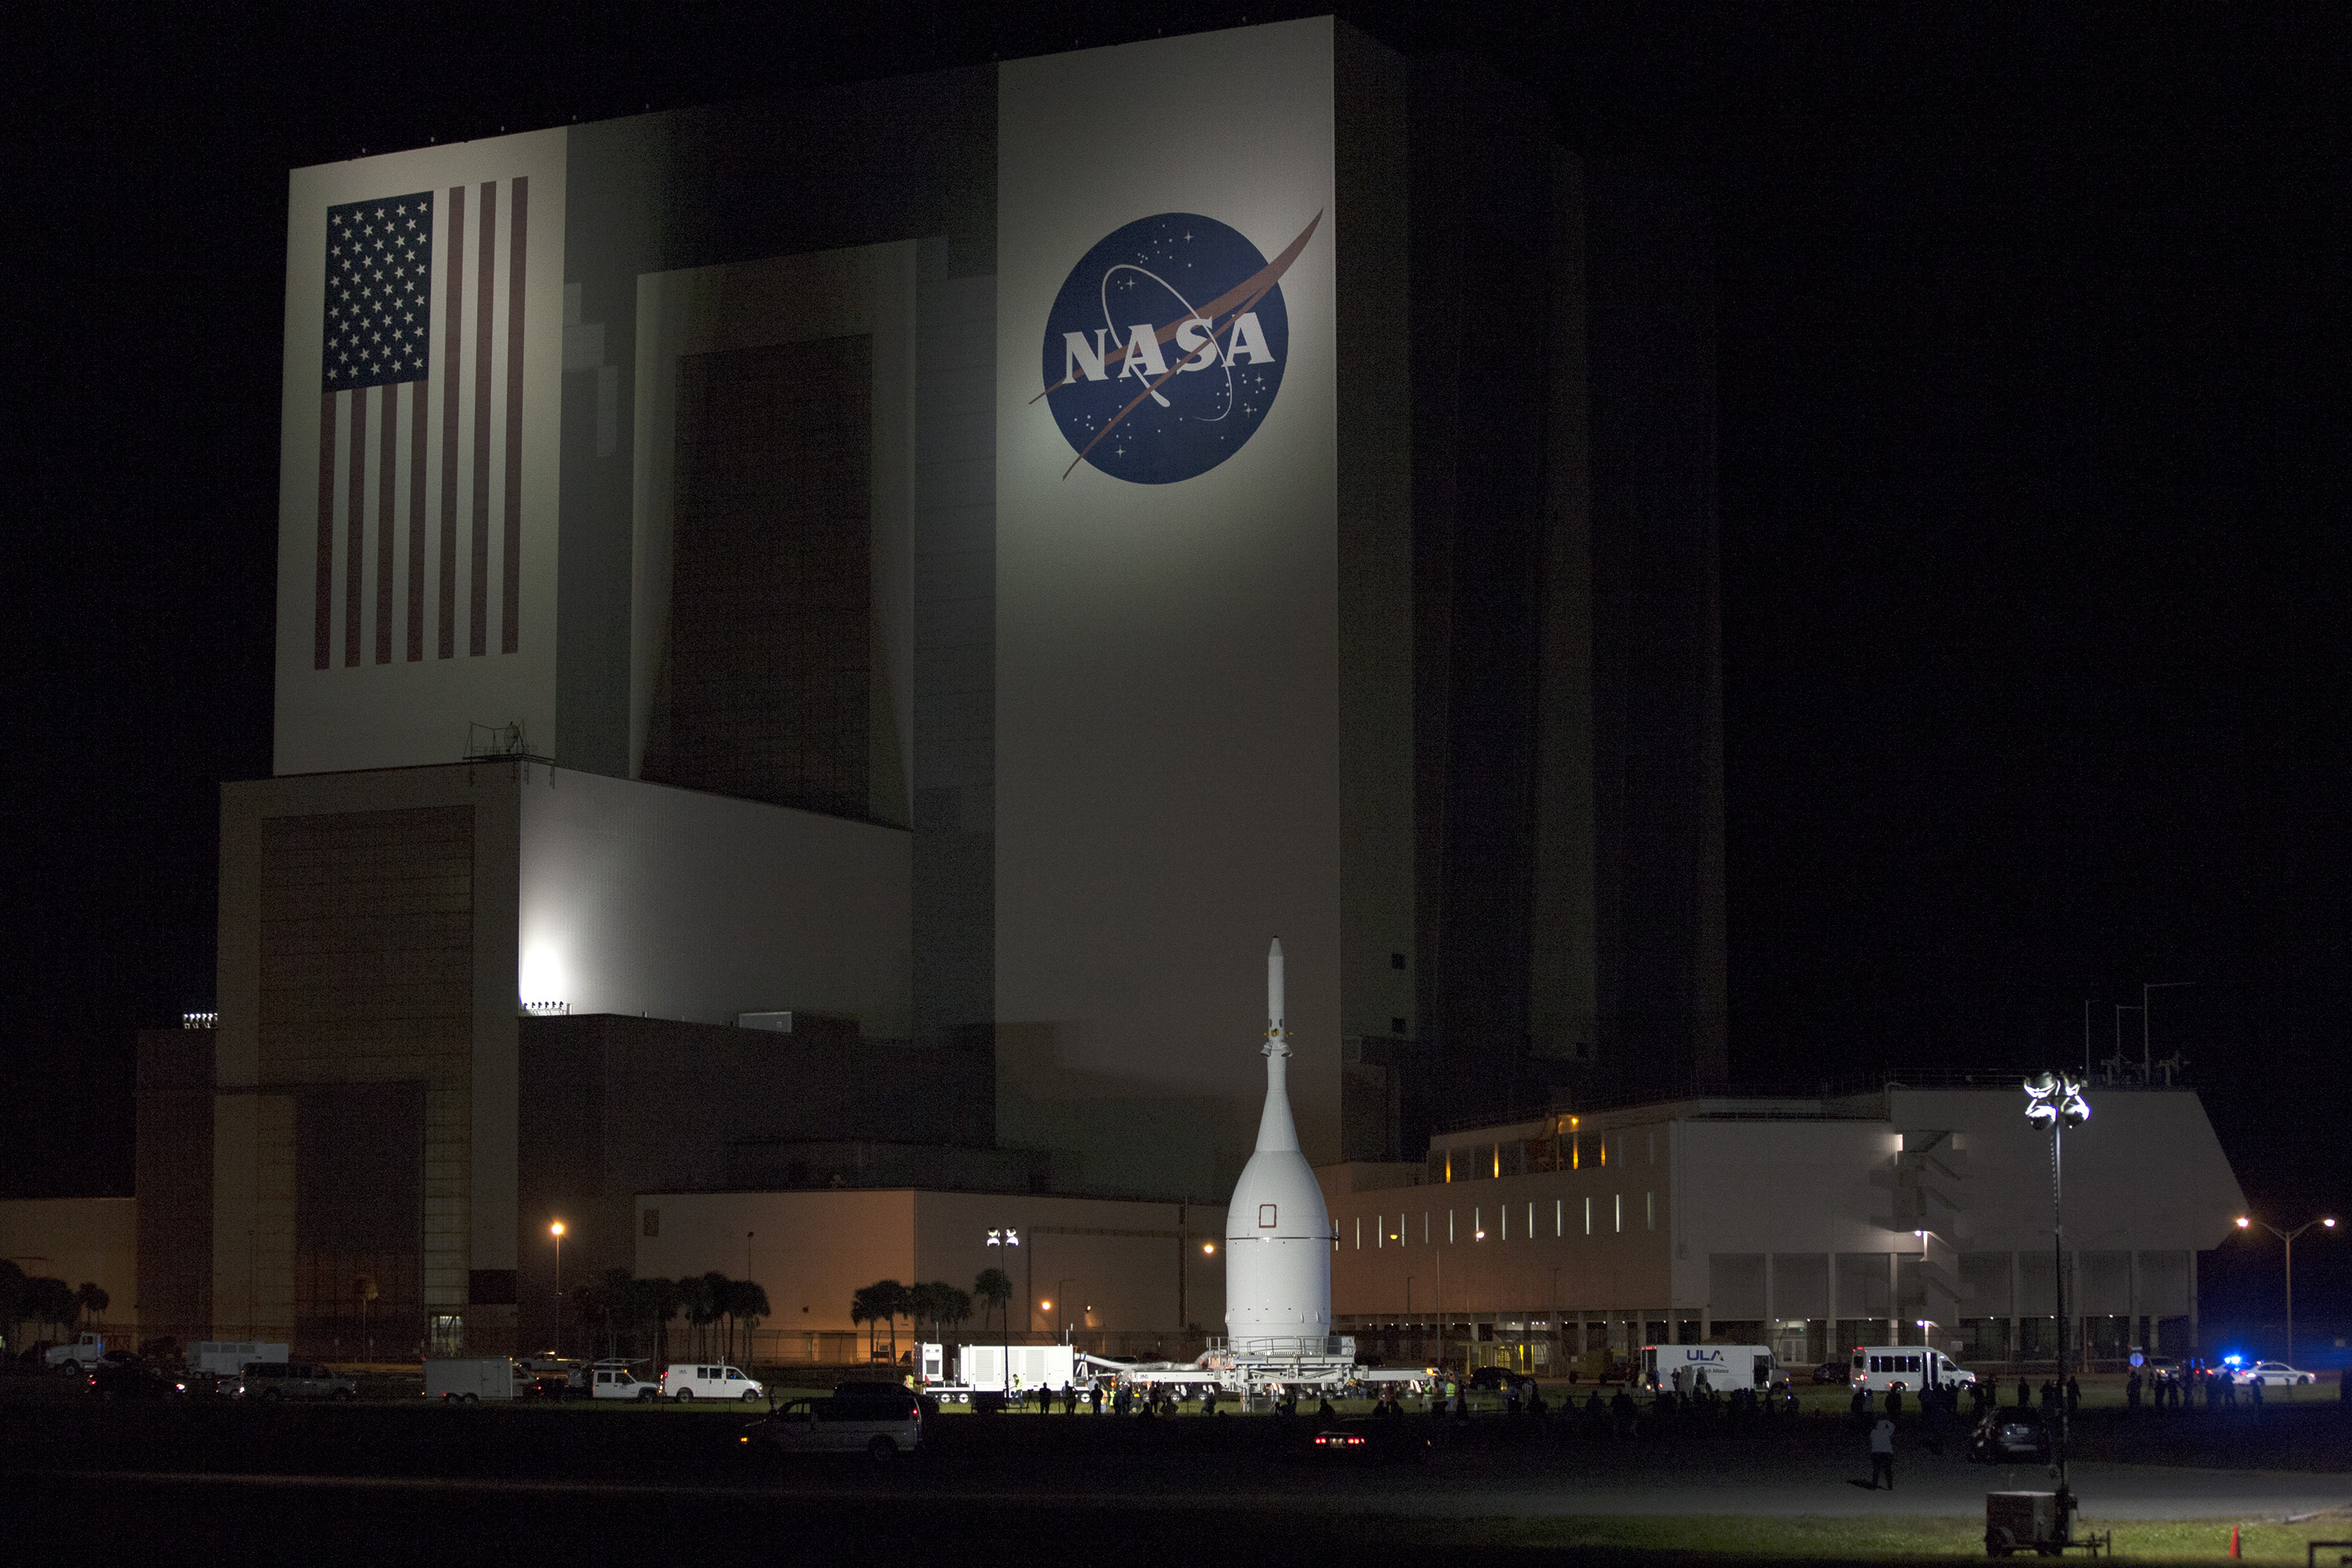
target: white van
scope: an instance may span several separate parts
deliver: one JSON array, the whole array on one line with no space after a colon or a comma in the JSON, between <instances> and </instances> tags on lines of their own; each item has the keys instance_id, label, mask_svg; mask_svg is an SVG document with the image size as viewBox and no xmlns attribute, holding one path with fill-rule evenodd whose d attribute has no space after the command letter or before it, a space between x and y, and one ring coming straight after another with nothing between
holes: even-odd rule
<instances>
[{"instance_id":1,"label":"white van","mask_svg":"<svg viewBox=\"0 0 2352 1568\"><path fill-rule=\"evenodd\" d=\"M689 1402L698 1398L751 1402L765 1395L764 1385L732 1365L705 1363L698 1364L673 1364L665 1370L659 1387L662 1394L677 1402Z\"/></svg>"},{"instance_id":2,"label":"white van","mask_svg":"<svg viewBox=\"0 0 2352 1568\"><path fill-rule=\"evenodd\" d=\"M844 1384L828 1398L793 1400L745 1432L741 1441L769 1445L785 1453L863 1453L880 1460L917 1452L922 1440L921 1405L916 1394L901 1386L875 1383Z\"/></svg>"},{"instance_id":3,"label":"white van","mask_svg":"<svg viewBox=\"0 0 2352 1568\"><path fill-rule=\"evenodd\" d=\"M1946 1353L1918 1345L1855 1347L1851 1355L1851 1384L1876 1393L1896 1388L1915 1392L1925 1388L1974 1384L1977 1374L1955 1364Z\"/></svg>"}]
</instances>

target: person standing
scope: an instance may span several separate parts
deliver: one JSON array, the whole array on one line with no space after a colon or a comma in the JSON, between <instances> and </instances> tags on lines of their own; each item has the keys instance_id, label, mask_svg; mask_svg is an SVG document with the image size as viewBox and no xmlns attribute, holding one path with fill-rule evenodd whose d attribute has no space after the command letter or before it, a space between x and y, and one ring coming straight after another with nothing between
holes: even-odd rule
<instances>
[{"instance_id":1,"label":"person standing","mask_svg":"<svg viewBox=\"0 0 2352 1568\"><path fill-rule=\"evenodd\" d=\"M2017 1394L2017 1406L2021 1409L2030 1406L2032 1400L2032 1392L2030 1384L2026 1377L2021 1374Z\"/></svg>"},{"instance_id":2,"label":"person standing","mask_svg":"<svg viewBox=\"0 0 2352 1568\"><path fill-rule=\"evenodd\" d=\"M1872 1474L1871 1489L1878 1489L1883 1481L1885 1489L1894 1490L1894 1448L1895 1423L1890 1417L1882 1416L1871 1431L1869 1442Z\"/></svg>"}]
</instances>

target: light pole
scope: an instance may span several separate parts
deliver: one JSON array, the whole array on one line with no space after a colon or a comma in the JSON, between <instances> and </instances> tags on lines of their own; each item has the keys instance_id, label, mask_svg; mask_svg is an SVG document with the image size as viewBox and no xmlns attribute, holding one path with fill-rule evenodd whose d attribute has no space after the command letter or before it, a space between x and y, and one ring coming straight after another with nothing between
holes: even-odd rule
<instances>
[{"instance_id":1,"label":"light pole","mask_svg":"<svg viewBox=\"0 0 2352 1568\"><path fill-rule=\"evenodd\" d=\"M2063 1130L2084 1124L2092 1114L2079 1082L2062 1074L2044 1071L2023 1082L2029 1100L2025 1114L2030 1122L2046 1123L2050 1129L2059 1349L2056 1455L2062 1521L2068 1509L2067 1442L2069 1425L2066 1394L2069 1375L2070 1324L2067 1313L2065 1252L2063 1226L2062 1150Z\"/></svg>"},{"instance_id":2,"label":"light pole","mask_svg":"<svg viewBox=\"0 0 2352 1568\"><path fill-rule=\"evenodd\" d=\"M550 1233L553 1239L555 1247L555 1277L556 1353L560 1360L563 1352L564 1335L562 1264L562 1241L566 1228L564 1223L558 1219L550 1224Z\"/></svg>"},{"instance_id":3,"label":"light pole","mask_svg":"<svg viewBox=\"0 0 2352 1568\"><path fill-rule=\"evenodd\" d=\"M1026 1261L1030 1252L1023 1247L1018 1228L1013 1226L988 1229L985 1236L984 1246L1023 1249L1024 1258L1024 1334L1026 1331L1029 1295L1026 1278L1030 1268ZM1009 1346L1009 1311L1001 1305L1000 1314L1003 1356L1001 1363L1001 1394L1009 1398L1012 1389ZM969 1372L963 1372L968 1383ZM1009 1274L1004 1282L1009 1287Z\"/></svg>"},{"instance_id":4,"label":"light pole","mask_svg":"<svg viewBox=\"0 0 2352 1568\"><path fill-rule=\"evenodd\" d=\"M2331 1216L2310 1221L2288 1232L2248 1216L2240 1216L2234 1223L2242 1231L2257 1226L2283 1239L2284 1249L2285 1299L2285 1352L2283 1359L2291 1366L2294 1359L2293 1345L2292 1248L2294 1238L2315 1226L2331 1230L2336 1226L2336 1220Z\"/></svg>"}]
</instances>

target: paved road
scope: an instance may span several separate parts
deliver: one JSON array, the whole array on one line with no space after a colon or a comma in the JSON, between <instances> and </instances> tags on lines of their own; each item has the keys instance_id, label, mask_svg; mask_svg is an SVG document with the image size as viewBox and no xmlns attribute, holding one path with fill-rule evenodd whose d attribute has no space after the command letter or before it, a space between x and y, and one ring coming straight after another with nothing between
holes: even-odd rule
<instances>
[{"instance_id":1,"label":"paved road","mask_svg":"<svg viewBox=\"0 0 2352 1568\"><path fill-rule=\"evenodd\" d=\"M1988 1489L2048 1489L2048 1472L2036 1468L1998 1469L1921 1457L1901 1464L1895 1490L1874 1490L1854 1484L1864 1468L1816 1457L1644 1456L1643 1464L1569 1466L1512 1457L1442 1455L1423 1465L1334 1471L1297 1461L1239 1462L1223 1457L1172 1467L1118 1455L1094 1461L906 1460L880 1468L861 1460L797 1460L777 1473L695 1484L513 1479L480 1479L187 1472L58 1471L54 1480L137 1492L422 1495L619 1508L654 1498L689 1507L696 1499L756 1500L775 1504L907 1505L1023 1511L1110 1503L1141 1511L1480 1519L1591 1516L1981 1517ZM2352 1506L2352 1477L2273 1471L2189 1469L2095 1463L2074 1466L2072 1477L2086 1521L2195 1519L2284 1519Z\"/></svg>"}]
</instances>

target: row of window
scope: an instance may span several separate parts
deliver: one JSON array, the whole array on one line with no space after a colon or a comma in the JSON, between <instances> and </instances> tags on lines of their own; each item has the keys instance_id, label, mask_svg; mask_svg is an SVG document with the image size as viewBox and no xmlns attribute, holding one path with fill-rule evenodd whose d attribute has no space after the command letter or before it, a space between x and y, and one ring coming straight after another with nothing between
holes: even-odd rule
<instances>
[{"instance_id":1,"label":"row of window","mask_svg":"<svg viewBox=\"0 0 2352 1568\"><path fill-rule=\"evenodd\" d=\"M1562 1118L1556 1131L1532 1138L1433 1148L1428 1154L1428 1180L1436 1184L1553 1172L1621 1166L1630 1162L1637 1150L1646 1154L1647 1163L1657 1163L1657 1129L1622 1129L1611 1132L1582 1132L1574 1127L1575 1118Z\"/></svg>"},{"instance_id":2,"label":"row of window","mask_svg":"<svg viewBox=\"0 0 2352 1568\"><path fill-rule=\"evenodd\" d=\"M1603 1197L1587 1196L1581 1200L1582 1235L1623 1233L1627 1226L1627 1194L1621 1193ZM1373 1215L1370 1246L1375 1249L1410 1245L1414 1226L1412 1215ZM1424 1210L1418 1217L1419 1243L1423 1246L1457 1242L1457 1210L1447 1209L1440 1226L1435 1211ZM1518 1235L1528 1240L1539 1238L1539 1213L1537 1200L1527 1201ZM1511 1240L1515 1205L1507 1204L1496 1208L1495 1239ZM1468 1226L1470 1240L1489 1240L1486 1209L1474 1206ZM1564 1198L1553 1200L1553 1237L1565 1238L1570 1216ZM1655 1191L1640 1194L1643 1229L1656 1230ZM1354 1247L1360 1250L1366 1247L1364 1218L1359 1215L1353 1221Z\"/></svg>"}]
</instances>

